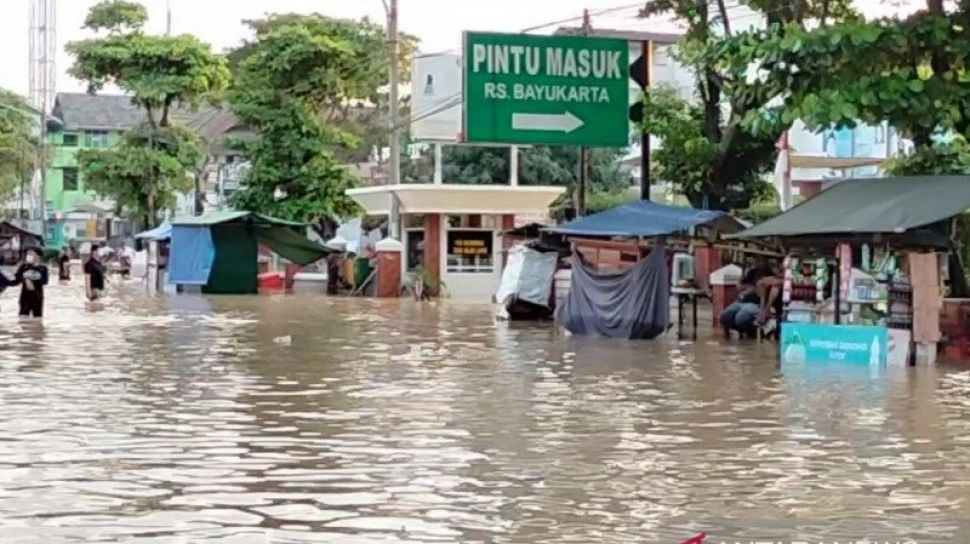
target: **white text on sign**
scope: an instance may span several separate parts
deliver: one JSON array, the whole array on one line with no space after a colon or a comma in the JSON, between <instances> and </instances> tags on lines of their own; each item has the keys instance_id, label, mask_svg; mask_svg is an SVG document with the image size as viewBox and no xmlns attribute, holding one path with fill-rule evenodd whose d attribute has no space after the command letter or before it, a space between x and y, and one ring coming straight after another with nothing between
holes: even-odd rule
<instances>
[{"instance_id":1,"label":"white text on sign","mask_svg":"<svg viewBox=\"0 0 970 544\"><path fill-rule=\"evenodd\" d=\"M490 82L484 84L484 98L489 99L496 99L500 100L511 99L522 101L564 102L595 103L610 103L610 94L605 87L591 86L544 85L515 83L510 92L507 84Z\"/></svg>"},{"instance_id":2,"label":"white text on sign","mask_svg":"<svg viewBox=\"0 0 970 544\"><path fill-rule=\"evenodd\" d=\"M473 48L473 69L474 73L485 72L493 74L540 75L559 77L613 79L622 79L621 52L590 49L572 49L557 47L476 44Z\"/></svg>"}]
</instances>

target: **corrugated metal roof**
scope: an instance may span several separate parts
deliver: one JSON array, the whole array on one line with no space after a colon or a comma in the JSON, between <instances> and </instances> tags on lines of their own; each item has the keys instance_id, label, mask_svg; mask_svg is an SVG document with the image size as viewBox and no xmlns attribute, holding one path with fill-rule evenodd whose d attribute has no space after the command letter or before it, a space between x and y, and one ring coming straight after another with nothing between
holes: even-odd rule
<instances>
[{"instance_id":1,"label":"corrugated metal roof","mask_svg":"<svg viewBox=\"0 0 970 544\"><path fill-rule=\"evenodd\" d=\"M738 238L761 238L851 234L898 234L944 220L962 213L970 207L970 176L919 176L913 177L878 178L843 181L785 212L767 221L735 235Z\"/></svg>"},{"instance_id":2,"label":"corrugated metal roof","mask_svg":"<svg viewBox=\"0 0 970 544\"><path fill-rule=\"evenodd\" d=\"M65 130L125 130L135 126L145 121L145 114L131 102L131 98L123 95L96 95L84 93L57 93L53 115L63 122Z\"/></svg>"}]
</instances>

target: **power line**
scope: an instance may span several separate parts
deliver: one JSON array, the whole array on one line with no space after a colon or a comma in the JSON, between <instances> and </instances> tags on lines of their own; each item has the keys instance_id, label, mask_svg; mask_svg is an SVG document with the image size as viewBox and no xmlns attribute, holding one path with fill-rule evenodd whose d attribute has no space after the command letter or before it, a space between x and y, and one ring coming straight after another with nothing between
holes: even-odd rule
<instances>
[{"instance_id":1,"label":"power line","mask_svg":"<svg viewBox=\"0 0 970 544\"><path fill-rule=\"evenodd\" d=\"M633 8L640 8L644 6L645 2L639 2L632 4L627 4L589 12L589 16L599 16ZM580 16L563 19L529 27L519 32L522 33L528 33L555 25L559 25L571 22L579 21L583 19L583 15Z\"/></svg>"},{"instance_id":2,"label":"power line","mask_svg":"<svg viewBox=\"0 0 970 544\"><path fill-rule=\"evenodd\" d=\"M393 130L397 130L410 124L427 118L447 110L461 104L461 93L460 91L446 97L444 103L423 112L413 113L407 121L393 127ZM630 9L633 8L639 8L643 6L643 2L638 2L634 4L629 4L600 9L590 13L590 16L598 16ZM551 26L572 22L577 20L581 20L584 16L580 16L549 22L544 24L528 27L518 33L526 33ZM455 48L419 55L415 58L423 58L439 56L459 51Z\"/></svg>"}]
</instances>

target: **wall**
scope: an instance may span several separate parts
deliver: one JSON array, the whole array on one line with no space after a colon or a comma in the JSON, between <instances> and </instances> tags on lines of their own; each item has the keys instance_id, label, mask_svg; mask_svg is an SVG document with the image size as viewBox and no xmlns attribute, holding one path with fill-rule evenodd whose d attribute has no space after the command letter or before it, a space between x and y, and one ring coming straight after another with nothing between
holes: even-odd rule
<instances>
[{"instance_id":1,"label":"wall","mask_svg":"<svg viewBox=\"0 0 970 544\"><path fill-rule=\"evenodd\" d=\"M83 174L78 173L78 191L65 191L63 184L63 168L78 168L77 155L81 149L88 149L84 131L51 131L48 136L48 141L51 146L52 155L51 164L47 171L46 196L48 213L65 212L73 209L77 204L94 200L97 196L92 192L86 191ZM65 134L77 134L79 144L75 147L65 147L63 143ZM109 145L115 145L120 138L120 132L109 132Z\"/></svg>"}]
</instances>

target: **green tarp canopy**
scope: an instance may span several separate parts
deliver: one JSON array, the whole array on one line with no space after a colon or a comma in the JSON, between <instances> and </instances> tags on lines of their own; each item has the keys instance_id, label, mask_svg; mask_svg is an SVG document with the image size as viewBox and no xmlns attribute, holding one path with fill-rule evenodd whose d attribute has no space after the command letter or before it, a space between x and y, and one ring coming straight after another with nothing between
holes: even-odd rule
<instances>
[{"instance_id":1,"label":"green tarp canopy","mask_svg":"<svg viewBox=\"0 0 970 544\"><path fill-rule=\"evenodd\" d=\"M257 224L263 224L276 226L305 227L305 223L295 222L245 211L215 211L196 216L177 217L172 221L172 225L187 226L209 226L248 219Z\"/></svg>"},{"instance_id":2,"label":"green tarp canopy","mask_svg":"<svg viewBox=\"0 0 970 544\"><path fill-rule=\"evenodd\" d=\"M257 243L268 247L283 258L300 265L307 265L326 257L332 250L310 240L296 229L305 228L305 223L294 222L245 211L222 211L208 213L198 216L178 218L172 221L172 226L190 226L209 227L237 223L248 223L253 224Z\"/></svg>"},{"instance_id":3,"label":"green tarp canopy","mask_svg":"<svg viewBox=\"0 0 970 544\"><path fill-rule=\"evenodd\" d=\"M289 228L276 226L265 226L257 224L256 229L257 242L268 247L277 254L294 263L304 266L320 260L333 251L306 238L307 237Z\"/></svg>"},{"instance_id":4,"label":"green tarp canopy","mask_svg":"<svg viewBox=\"0 0 970 544\"><path fill-rule=\"evenodd\" d=\"M960 214L970 207L970 176L900 177L843 181L778 216L730 237L741 239L803 237L823 236L832 237L875 234L898 235L926 227Z\"/></svg>"}]
</instances>

